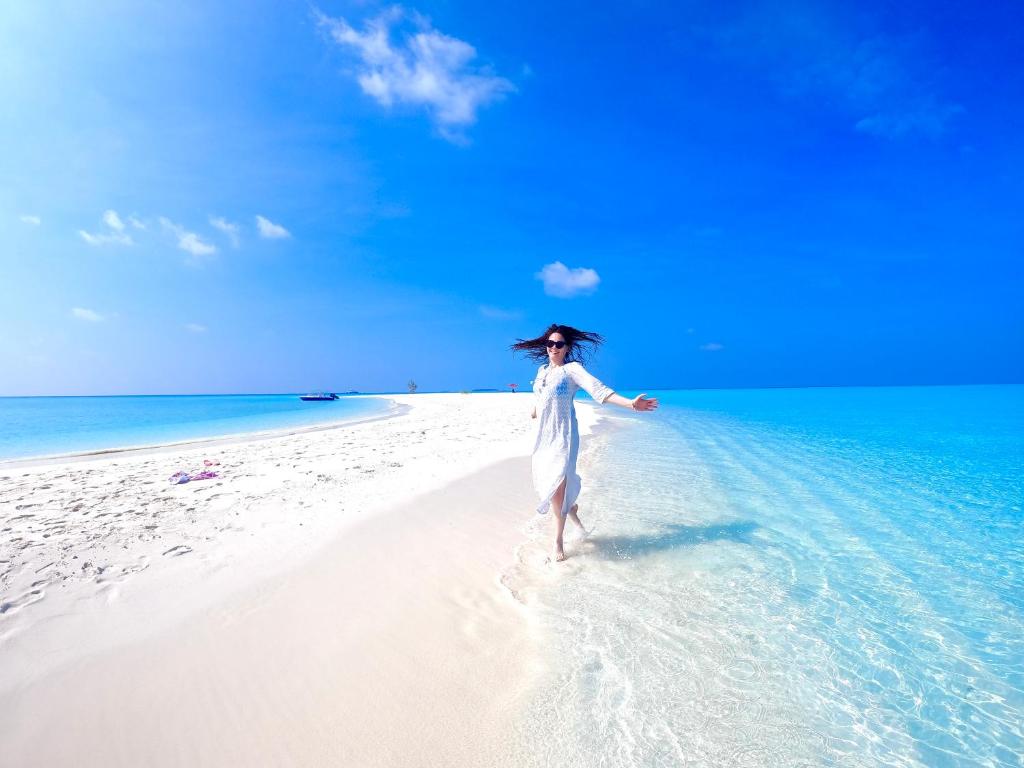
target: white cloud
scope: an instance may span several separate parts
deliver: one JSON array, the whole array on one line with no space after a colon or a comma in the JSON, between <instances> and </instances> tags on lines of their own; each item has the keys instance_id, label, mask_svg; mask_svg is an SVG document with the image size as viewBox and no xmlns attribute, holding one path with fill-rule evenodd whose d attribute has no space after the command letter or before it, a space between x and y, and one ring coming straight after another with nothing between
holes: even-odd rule
<instances>
[{"instance_id":1,"label":"white cloud","mask_svg":"<svg viewBox=\"0 0 1024 768\"><path fill-rule=\"evenodd\" d=\"M147 228L145 224L140 220L134 216L128 216L128 222L134 229L141 230L146 230Z\"/></svg>"},{"instance_id":2,"label":"white cloud","mask_svg":"<svg viewBox=\"0 0 1024 768\"><path fill-rule=\"evenodd\" d=\"M711 352L715 352L723 350L725 348L722 344L714 342L710 342L702 345L698 348L702 351Z\"/></svg>"},{"instance_id":3,"label":"white cloud","mask_svg":"<svg viewBox=\"0 0 1024 768\"><path fill-rule=\"evenodd\" d=\"M100 322L104 319L102 315L90 309L78 307L71 308L71 315L79 319L91 322Z\"/></svg>"},{"instance_id":4,"label":"white cloud","mask_svg":"<svg viewBox=\"0 0 1024 768\"><path fill-rule=\"evenodd\" d=\"M31 226L39 226L41 223L41 218L36 215L23 214L19 217L22 222Z\"/></svg>"},{"instance_id":5,"label":"white cloud","mask_svg":"<svg viewBox=\"0 0 1024 768\"><path fill-rule=\"evenodd\" d=\"M99 246L107 244L132 245L135 243L129 235L115 232L111 233L90 233L84 230L79 230L80 237L87 243L94 246Z\"/></svg>"},{"instance_id":6,"label":"white cloud","mask_svg":"<svg viewBox=\"0 0 1024 768\"><path fill-rule=\"evenodd\" d=\"M184 325L185 329L193 333L204 333L208 330L206 326L198 323L188 323Z\"/></svg>"},{"instance_id":7,"label":"white cloud","mask_svg":"<svg viewBox=\"0 0 1024 768\"><path fill-rule=\"evenodd\" d=\"M165 217L159 217L160 224L165 230L171 232L177 239L178 248L197 258L214 254L218 251L215 246L202 240L198 234L187 230L183 227L174 223Z\"/></svg>"},{"instance_id":8,"label":"white cloud","mask_svg":"<svg viewBox=\"0 0 1024 768\"><path fill-rule=\"evenodd\" d=\"M442 137L452 141L464 141L462 130L476 122L478 109L516 90L511 81L495 75L487 68L471 65L477 54L473 45L433 29L425 18L414 12L408 13L398 5L366 22L363 31L357 31L343 18L331 18L317 11L318 21L338 44L350 49L359 57L360 65L354 74L363 91L387 108L397 103L425 107ZM391 27L406 18L416 27L395 44L391 39Z\"/></svg>"},{"instance_id":9,"label":"white cloud","mask_svg":"<svg viewBox=\"0 0 1024 768\"><path fill-rule=\"evenodd\" d=\"M260 237L268 239L281 239L291 237L289 231L282 226L274 223L262 216L258 215L256 217L257 226Z\"/></svg>"},{"instance_id":10,"label":"white cloud","mask_svg":"<svg viewBox=\"0 0 1024 768\"><path fill-rule=\"evenodd\" d=\"M600 281L600 277L595 270L588 268L569 268L559 261L543 266L540 272L536 273L535 277L543 281L545 293L549 295L561 298L569 298L581 294L589 294L595 291Z\"/></svg>"},{"instance_id":11,"label":"white cloud","mask_svg":"<svg viewBox=\"0 0 1024 768\"><path fill-rule=\"evenodd\" d=\"M240 242L240 236L239 238L240 229L239 225L228 221L223 217L218 217L210 216L209 221L212 226L228 236L233 247L238 249Z\"/></svg>"},{"instance_id":12,"label":"white cloud","mask_svg":"<svg viewBox=\"0 0 1024 768\"><path fill-rule=\"evenodd\" d=\"M119 232L124 230L125 226L123 222L118 215L116 211L112 210L108 210L104 212L102 219L105 224L112 229Z\"/></svg>"},{"instance_id":13,"label":"white cloud","mask_svg":"<svg viewBox=\"0 0 1024 768\"><path fill-rule=\"evenodd\" d=\"M192 255L197 257L202 256L211 255L217 252L217 248L211 244L204 242L197 233L190 232L184 232L178 236L178 247Z\"/></svg>"},{"instance_id":14,"label":"white cloud","mask_svg":"<svg viewBox=\"0 0 1024 768\"><path fill-rule=\"evenodd\" d=\"M522 318L522 311L504 309L487 305L481 305L479 308L480 313L485 317L492 319L503 320L516 320Z\"/></svg>"},{"instance_id":15,"label":"white cloud","mask_svg":"<svg viewBox=\"0 0 1024 768\"><path fill-rule=\"evenodd\" d=\"M115 210L106 210L100 218L107 229L92 233L84 230L79 230L80 237L87 243L93 246L100 246L108 244L123 245L129 246L134 244L132 238L124 231L124 224Z\"/></svg>"}]
</instances>

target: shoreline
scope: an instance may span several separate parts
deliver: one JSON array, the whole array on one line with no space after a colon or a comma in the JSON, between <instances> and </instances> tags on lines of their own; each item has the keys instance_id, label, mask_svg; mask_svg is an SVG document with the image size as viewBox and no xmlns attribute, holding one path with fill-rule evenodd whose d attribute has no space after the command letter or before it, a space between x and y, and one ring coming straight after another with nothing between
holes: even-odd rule
<instances>
[{"instance_id":1,"label":"shoreline","mask_svg":"<svg viewBox=\"0 0 1024 768\"><path fill-rule=\"evenodd\" d=\"M0 459L0 469L29 469L41 466L49 466L122 456L128 457L154 454L181 449L221 446L278 437L283 437L346 427L396 417L408 412L410 406L397 403L392 397L370 395L351 396L349 397L380 398L389 403L385 412L377 415L340 420L301 427L287 427L276 429L234 433L152 444L124 446L56 454Z\"/></svg>"},{"instance_id":2,"label":"shoreline","mask_svg":"<svg viewBox=\"0 0 1024 768\"><path fill-rule=\"evenodd\" d=\"M408 398L446 396L460 396L527 395L532 393L526 391L513 393L500 391L496 392L479 392L395 394L391 395L368 394L346 395L351 399L381 399L390 403L385 412L377 415L320 423L314 425L233 433L153 444L122 446L65 453L6 458L0 458L0 471L10 469L30 469L118 457L130 458L134 456L152 455L193 448L215 447L337 429L393 418L408 413L413 404L399 401ZM597 404L589 400L576 402L586 408L596 408ZM118 396L89 396L94 397L122 397ZM146 394L138 397L154 397ZM180 397L174 394L166 397Z\"/></svg>"}]
</instances>

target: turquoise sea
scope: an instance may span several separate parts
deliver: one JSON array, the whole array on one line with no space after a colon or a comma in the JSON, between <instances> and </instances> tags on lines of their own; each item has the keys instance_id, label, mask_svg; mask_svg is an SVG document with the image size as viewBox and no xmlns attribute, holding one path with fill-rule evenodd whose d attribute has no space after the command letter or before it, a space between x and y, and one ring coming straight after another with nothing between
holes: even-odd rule
<instances>
[{"instance_id":1,"label":"turquoise sea","mask_svg":"<svg viewBox=\"0 0 1024 768\"><path fill-rule=\"evenodd\" d=\"M593 530L588 540L567 542L568 562L556 567L516 566L505 578L532 614L546 659L536 700L520 727L524 746L544 764L602 766L928 766L1022 766L1024 754L1024 386L662 391L659 412L640 415L611 409L600 433L583 439L581 517ZM550 521L540 517L533 525L533 546L549 548Z\"/></svg>"},{"instance_id":2,"label":"turquoise sea","mask_svg":"<svg viewBox=\"0 0 1024 768\"><path fill-rule=\"evenodd\" d=\"M385 398L342 397L335 401L304 402L296 395L198 395L194 396L26 397L0 397L0 460L151 445L260 431L299 428L382 415L390 408Z\"/></svg>"}]
</instances>

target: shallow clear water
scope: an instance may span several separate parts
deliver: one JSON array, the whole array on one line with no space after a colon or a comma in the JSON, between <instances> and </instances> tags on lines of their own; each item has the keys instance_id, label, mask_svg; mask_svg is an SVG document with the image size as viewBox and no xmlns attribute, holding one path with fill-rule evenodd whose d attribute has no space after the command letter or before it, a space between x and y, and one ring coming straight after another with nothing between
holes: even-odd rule
<instances>
[{"instance_id":1,"label":"shallow clear water","mask_svg":"<svg viewBox=\"0 0 1024 768\"><path fill-rule=\"evenodd\" d=\"M389 403L383 398L340 398L336 401L304 402L295 395L203 395L197 396L66 397L0 398L0 460L147 445L279 429L295 428L368 417L386 412Z\"/></svg>"},{"instance_id":2,"label":"shallow clear water","mask_svg":"<svg viewBox=\"0 0 1024 768\"><path fill-rule=\"evenodd\" d=\"M924 388L665 392L657 414L616 418L603 434L583 439L581 517L594 530L588 540L567 543L570 559L561 566L542 562L550 543L549 519L537 519L533 537L506 581L527 605L548 658L537 698L522 726L523 742L540 763L604 766L965 766L1020 766L1024 760L1024 387L938 387Z\"/></svg>"}]
</instances>

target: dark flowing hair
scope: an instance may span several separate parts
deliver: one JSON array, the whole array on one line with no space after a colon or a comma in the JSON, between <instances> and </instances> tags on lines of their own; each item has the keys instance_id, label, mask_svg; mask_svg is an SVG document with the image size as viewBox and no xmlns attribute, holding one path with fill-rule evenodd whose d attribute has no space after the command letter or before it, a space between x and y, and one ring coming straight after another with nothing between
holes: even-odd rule
<instances>
[{"instance_id":1,"label":"dark flowing hair","mask_svg":"<svg viewBox=\"0 0 1024 768\"><path fill-rule=\"evenodd\" d=\"M525 340L519 339L510 348L515 352L522 352L530 359L539 363L544 363L548 361L546 343L550 335L557 332L562 335L567 343L566 363L573 362L584 362L604 341L603 337L597 333L583 331L572 327L558 324L551 324L544 333L535 338Z\"/></svg>"}]
</instances>

